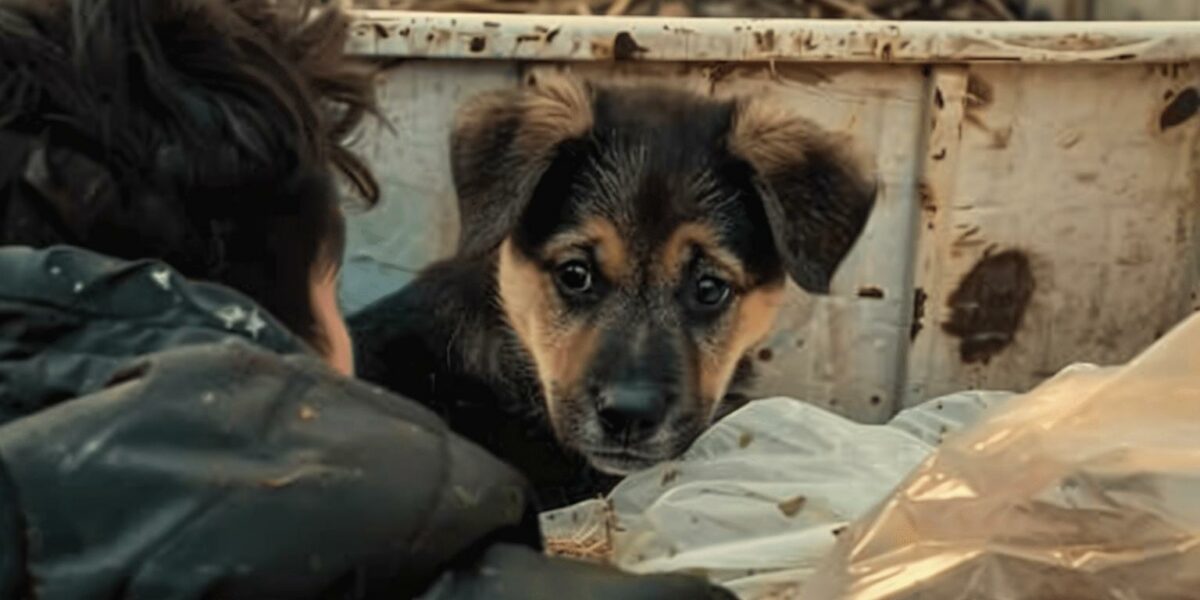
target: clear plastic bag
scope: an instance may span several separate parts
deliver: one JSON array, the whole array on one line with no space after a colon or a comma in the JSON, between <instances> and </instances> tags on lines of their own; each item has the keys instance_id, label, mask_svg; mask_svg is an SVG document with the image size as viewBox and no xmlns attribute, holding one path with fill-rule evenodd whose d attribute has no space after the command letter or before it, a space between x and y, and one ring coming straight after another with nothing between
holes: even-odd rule
<instances>
[{"instance_id":1,"label":"clear plastic bag","mask_svg":"<svg viewBox=\"0 0 1200 600\"><path fill-rule=\"evenodd\" d=\"M842 535L833 554L805 586L802 599L894 600L903 598L982 599L1078 598L1091 600L1200 598L1200 317L1193 317L1129 364L1112 368L1079 367L1067 370L1031 392L1007 403L976 426L951 437L883 502Z\"/></svg>"},{"instance_id":2,"label":"clear plastic bag","mask_svg":"<svg viewBox=\"0 0 1200 600\"><path fill-rule=\"evenodd\" d=\"M797 595L800 587L834 546L837 532L885 498L906 475L930 454L942 436L975 420L988 406L1012 395L1005 393L970 392L939 399L901 413L888 425L863 425L790 398L755 401L718 423L698 439L681 459L626 478L606 500L591 501L543 515L543 526L551 552L609 562L638 573L682 572L705 575L745 598L785 598Z\"/></svg>"}]
</instances>

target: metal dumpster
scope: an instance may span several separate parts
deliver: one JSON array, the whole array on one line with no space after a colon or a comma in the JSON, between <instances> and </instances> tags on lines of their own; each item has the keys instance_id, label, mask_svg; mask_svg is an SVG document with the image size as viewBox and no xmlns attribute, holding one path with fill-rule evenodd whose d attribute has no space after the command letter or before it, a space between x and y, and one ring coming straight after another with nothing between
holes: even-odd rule
<instances>
[{"instance_id":1,"label":"metal dumpster","mask_svg":"<svg viewBox=\"0 0 1200 600\"><path fill-rule=\"evenodd\" d=\"M627 18L437 14L368 11L357 13L352 50L384 64L383 105L390 124L365 130L360 142L381 176L385 201L369 213L352 215L342 297L349 312L405 284L424 265L453 251L458 221L448 163L448 128L458 103L482 89L519 85L535 69L569 69L589 77L676 84L707 93L772 95L827 127L850 132L882 183L877 208L862 239L835 279L831 296L817 299L794 288L773 334L753 352L761 394L795 396L869 423L887 420L897 409L943 393L976 388L1024 390L1073 361L1113 363L1127 360L1186 315L1199 308L1200 249L1200 23L953 23Z\"/></svg>"}]
</instances>

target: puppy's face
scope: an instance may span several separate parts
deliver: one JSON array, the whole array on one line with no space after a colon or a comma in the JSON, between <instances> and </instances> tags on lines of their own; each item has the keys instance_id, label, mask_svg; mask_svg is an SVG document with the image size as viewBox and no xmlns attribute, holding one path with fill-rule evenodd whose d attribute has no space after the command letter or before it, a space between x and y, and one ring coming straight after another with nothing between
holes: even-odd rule
<instances>
[{"instance_id":1,"label":"puppy's face","mask_svg":"<svg viewBox=\"0 0 1200 600\"><path fill-rule=\"evenodd\" d=\"M677 92L630 89L592 90L570 81L556 83L534 101L554 100L531 109L529 95L509 98L509 105L527 105L515 121L501 108L493 109L491 128L473 138L464 119L455 140L455 173L464 210L487 211L487 204L466 207L477 186L496 185L479 179L479 169L511 182L497 199L523 198L517 209L470 226L467 221L486 215L464 213L464 253L486 236L485 247L498 247L497 276L499 299L508 321L533 360L551 424L563 444L585 455L596 468L612 473L627 473L677 456L708 425L745 352L768 332L782 297L786 275L819 292L859 232L870 206L871 191L843 169L812 156L812 133L796 132L790 142L810 149L791 172L770 162L787 158L758 156L745 145L773 141L743 137L763 126L746 120L754 112L733 102L719 102ZM780 205L779 193L768 182L773 173L779 187L800 176L809 194L848 193L851 198L831 202L834 210L800 211L824 221L823 243L839 245L832 265L808 248L815 228L778 225L800 213ZM821 171L840 170L837 182L806 174L816 165ZM478 153L499 155L501 164L491 164ZM822 201L807 198L810 210Z\"/></svg>"}]
</instances>

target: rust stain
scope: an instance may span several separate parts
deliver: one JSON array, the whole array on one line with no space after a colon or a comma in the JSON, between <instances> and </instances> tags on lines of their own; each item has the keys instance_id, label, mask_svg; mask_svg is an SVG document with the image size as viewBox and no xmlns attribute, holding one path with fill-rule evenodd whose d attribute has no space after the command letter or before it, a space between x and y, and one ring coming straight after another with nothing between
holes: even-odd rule
<instances>
[{"instance_id":1,"label":"rust stain","mask_svg":"<svg viewBox=\"0 0 1200 600\"><path fill-rule=\"evenodd\" d=\"M928 297L923 288L918 287L914 292L913 315L910 328L910 342L914 340L923 328L923 320L925 316L925 304Z\"/></svg>"},{"instance_id":2,"label":"rust stain","mask_svg":"<svg viewBox=\"0 0 1200 600\"><path fill-rule=\"evenodd\" d=\"M630 33L625 30L616 34L613 40L612 47L612 54L614 59L619 60L624 60L636 58L649 50L639 45Z\"/></svg>"},{"instance_id":3,"label":"rust stain","mask_svg":"<svg viewBox=\"0 0 1200 600\"><path fill-rule=\"evenodd\" d=\"M977 75L973 73L968 76L965 100L967 109L980 109L991 105L994 101L994 89L992 85Z\"/></svg>"},{"instance_id":4,"label":"rust stain","mask_svg":"<svg viewBox=\"0 0 1200 600\"><path fill-rule=\"evenodd\" d=\"M1035 283L1028 255L1018 250L1008 250L995 254L986 251L984 256L961 281L947 303L952 318L941 326L947 334L960 338L960 358L967 364L981 363L986 365L990 359L1010 345L1020 327L1035 288Z\"/></svg>"},{"instance_id":5,"label":"rust stain","mask_svg":"<svg viewBox=\"0 0 1200 600\"><path fill-rule=\"evenodd\" d=\"M923 211L928 213L932 216L937 213L937 208L936 199L931 185L926 181L923 180L918 182L917 190L921 207Z\"/></svg>"},{"instance_id":6,"label":"rust stain","mask_svg":"<svg viewBox=\"0 0 1200 600\"><path fill-rule=\"evenodd\" d=\"M802 495L778 503L777 506L782 514L787 517L793 517L800 512L807 502L807 498Z\"/></svg>"},{"instance_id":7,"label":"rust stain","mask_svg":"<svg viewBox=\"0 0 1200 600\"><path fill-rule=\"evenodd\" d=\"M611 44L607 41L592 41L590 46L591 54L596 58L608 58L612 56L612 49Z\"/></svg>"},{"instance_id":8,"label":"rust stain","mask_svg":"<svg viewBox=\"0 0 1200 600\"><path fill-rule=\"evenodd\" d=\"M881 288L873 286L867 286L859 289L857 295L861 298L883 299L885 297L885 293Z\"/></svg>"},{"instance_id":9,"label":"rust stain","mask_svg":"<svg viewBox=\"0 0 1200 600\"><path fill-rule=\"evenodd\" d=\"M1160 129L1163 131L1179 125L1187 121L1200 110L1200 94L1195 87L1189 87L1178 93L1174 98L1162 111L1159 121Z\"/></svg>"},{"instance_id":10,"label":"rust stain","mask_svg":"<svg viewBox=\"0 0 1200 600\"><path fill-rule=\"evenodd\" d=\"M891 62L893 54L892 49L892 44L889 42L883 44L878 52L880 59L885 62Z\"/></svg>"},{"instance_id":11,"label":"rust stain","mask_svg":"<svg viewBox=\"0 0 1200 600\"><path fill-rule=\"evenodd\" d=\"M755 31L754 34L755 43L759 51L766 52L774 51L776 42L774 30L770 29L762 32Z\"/></svg>"},{"instance_id":12,"label":"rust stain","mask_svg":"<svg viewBox=\"0 0 1200 600\"><path fill-rule=\"evenodd\" d=\"M793 45L799 52L815 50L819 48L819 44L816 43L814 39L814 35L812 31L807 31L802 33L797 33L793 35Z\"/></svg>"}]
</instances>

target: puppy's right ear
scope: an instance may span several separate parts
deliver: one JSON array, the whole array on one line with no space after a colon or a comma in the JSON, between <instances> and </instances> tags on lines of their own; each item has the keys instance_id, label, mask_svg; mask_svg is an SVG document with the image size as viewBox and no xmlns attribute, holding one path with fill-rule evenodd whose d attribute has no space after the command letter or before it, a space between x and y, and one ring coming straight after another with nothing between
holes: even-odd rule
<instances>
[{"instance_id":1,"label":"puppy's right ear","mask_svg":"<svg viewBox=\"0 0 1200 600\"><path fill-rule=\"evenodd\" d=\"M555 158L558 149L564 142L584 137L594 124L590 90L582 81L566 76L543 76L524 89L489 92L468 101L459 112L454 127L451 142L451 167L458 198L460 225L459 256L479 256L492 251L513 231L531 200L539 181Z\"/></svg>"}]
</instances>

